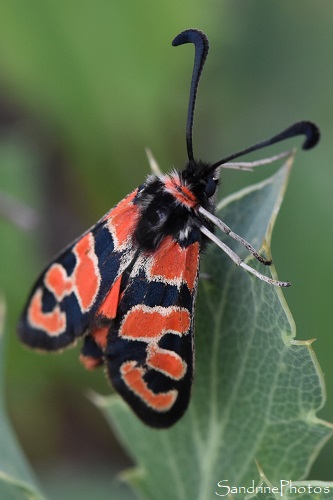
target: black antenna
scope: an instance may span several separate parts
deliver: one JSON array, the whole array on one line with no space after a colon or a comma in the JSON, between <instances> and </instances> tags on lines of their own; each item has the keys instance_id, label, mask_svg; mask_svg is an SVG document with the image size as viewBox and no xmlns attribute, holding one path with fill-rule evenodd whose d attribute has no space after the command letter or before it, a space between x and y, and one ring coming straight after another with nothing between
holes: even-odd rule
<instances>
[{"instance_id":1,"label":"black antenna","mask_svg":"<svg viewBox=\"0 0 333 500\"><path fill-rule=\"evenodd\" d=\"M220 166L236 158L279 142L299 135L304 135L306 138L302 146L303 151L313 148L318 142L320 138L320 132L317 126L311 122L307 121L301 121L292 125L280 133L267 140L260 142L256 144L231 155L213 164L209 169L209 171L214 170Z\"/></svg>"},{"instance_id":2,"label":"black antenna","mask_svg":"<svg viewBox=\"0 0 333 500\"><path fill-rule=\"evenodd\" d=\"M187 153L189 161L194 161L192 138L192 132L197 90L201 74L209 49L209 43L205 34L199 30L193 29L189 29L182 32L174 38L172 45L176 46L188 43L193 43L195 46L195 53L194 64L191 83L188 110L186 132Z\"/></svg>"}]
</instances>

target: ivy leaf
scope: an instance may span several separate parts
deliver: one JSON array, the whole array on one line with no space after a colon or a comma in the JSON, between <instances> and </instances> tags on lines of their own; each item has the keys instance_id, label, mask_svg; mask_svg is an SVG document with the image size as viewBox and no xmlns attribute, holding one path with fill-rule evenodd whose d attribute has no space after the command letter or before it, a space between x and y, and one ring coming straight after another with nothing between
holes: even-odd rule
<instances>
[{"instance_id":1,"label":"ivy leaf","mask_svg":"<svg viewBox=\"0 0 333 500\"><path fill-rule=\"evenodd\" d=\"M211 245L202 260L201 272L206 278L200 279L196 312L196 370L191 404L185 416L169 430L153 430L143 425L118 396L95 399L138 466L124 476L144 498L157 500L165 498L203 500L215 497L219 481L226 480L229 486L248 486L259 481L257 463L273 485L284 479L298 480L305 476L320 449L332 433L332 426L316 417L316 412L324 405L324 384L321 372L311 346L312 341L295 341L295 326L281 289L262 282L238 267L218 248ZM274 175L265 181L247 188L227 198L218 206L217 215L236 232L244 237L268 256L272 230L284 193L293 159L289 158L285 165ZM277 277L274 268L266 268L252 258L247 257L246 262L260 271ZM244 259L247 255L246 251L227 237L220 237Z\"/></svg>"},{"instance_id":2,"label":"ivy leaf","mask_svg":"<svg viewBox=\"0 0 333 500\"><path fill-rule=\"evenodd\" d=\"M5 307L3 300L0 297L0 499L22 500L24 498L31 500L40 500L44 499L36 483L33 473L22 452L14 434L8 419L5 407L3 382L4 378L4 340L3 331L4 327Z\"/></svg>"}]
</instances>

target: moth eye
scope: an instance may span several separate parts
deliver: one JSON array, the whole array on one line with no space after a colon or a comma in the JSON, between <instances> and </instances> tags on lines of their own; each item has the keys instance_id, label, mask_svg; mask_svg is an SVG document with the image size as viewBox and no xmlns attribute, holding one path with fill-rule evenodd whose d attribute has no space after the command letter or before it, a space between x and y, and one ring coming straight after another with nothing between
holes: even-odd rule
<instances>
[{"instance_id":1,"label":"moth eye","mask_svg":"<svg viewBox=\"0 0 333 500\"><path fill-rule=\"evenodd\" d=\"M209 198L214 195L215 191L216 191L217 181L216 179L212 178L208 178L208 179L205 186L205 193L207 196Z\"/></svg>"}]
</instances>

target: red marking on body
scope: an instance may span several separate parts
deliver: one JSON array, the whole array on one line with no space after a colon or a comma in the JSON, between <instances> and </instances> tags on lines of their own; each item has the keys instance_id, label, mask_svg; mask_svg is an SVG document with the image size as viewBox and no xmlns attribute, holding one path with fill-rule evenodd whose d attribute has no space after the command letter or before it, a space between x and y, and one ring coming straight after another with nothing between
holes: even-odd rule
<instances>
[{"instance_id":1,"label":"red marking on body","mask_svg":"<svg viewBox=\"0 0 333 500\"><path fill-rule=\"evenodd\" d=\"M171 177L167 177L164 181L165 188L182 204L190 208L197 206L198 202L195 196L189 188L182 184L178 176Z\"/></svg>"},{"instance_id":2,"label":"red marking on body","mask_svg":"<svg viewBox=\"0 0 333 500\"><path fill-rule=\"evenodd\" d=\"M137 190L136 190L122 200L118 205L109 212L105 218L107 221L107 226L114 239L114 245L116 249L128 241L128 240L132 235L135 229L139 215L139 209L137 205L133 204L133 200L137 194Z\"/></svg>"},{"instance_id":3,"label":"red marking on body","mask_svg":"<svg viewBox=\"0 0 333 500\"><path fill-rule=\"evenodd\" d=\"M155 343L151 343L148 349L147 364L152 368L160 372L173 379L178 380L182 379L186 372L187 365L177 353L158 347Z\"/></svg>"},{"instance_id":4,"label":"red marking on body","mask_svg":"<svg viewBox=\"0 0 333 500\"><path fill-rule=\"evenodd\" d=\"M199 243L195 242L187 247L183 248L169 236L164 238L158 249L154 253L152 257L152 263L149 272L151 279L158 278L162 281L164 280L168 281L181 280L186 282L190 291L192 291L195 285L199 262Z\"/></svg>"},{"instance_id":5,"label":"red marking on body","mask_svg":"<svg viewBox=\"0 0 333 500\"><path fill-rule=\"evenodd\" d=\"M107 344L107 339L109 331L110 326L108 324L107 326L103 326L96 328L91 331L91 334L96 344L103 350L106 348Z\"/></svg>"},{"instance_id":6,"label":"red marking on body","mask_svg":"<svg viewBox=\"0 0 333 500\"><path fill-rule=\"evenodd\" d=\"M142 368L137 366L136 361L129 361L122 364L120 370L122 378L127 387L135 394L149 407L159 412L164 412L169 410L173 405L177 397L178 392L175 389L164 393L155 393L148 388L147 384L143 378L146 371Z\"/></svg>"},{"instance_id":7,"label":"red marking on body","mask_svg":"<svg viewBox=\"0 0 333 500\"><path fill-rule=\"evenodd\" d=\"M56 263L51 266L45 274L44 283L47 288L53 293L57 301L61 301L66 296L75 293L79 303L82 312L86 312L90 309L94 302L98 293L100 284L100 276L97 257L94 248L94 238L92 233L88 233L77 242L73 247L72 251L76 258L76 264L74 270L70 276L67 276L66 270L60 263Z\"/></svg>"},{"instance_id":8,"label":"red marking on body","mask_svg":"<svg viewBox=\"0 0 333 500\"><path fill-rule=\"evenodd\" d=\"M109 292L106 296L103 302L97 311L97 315L101 315L107 318L112 319L116 317L119 301L120 288L121 284L121 280L122 276L119 276L115 281L112 286Z\"/></svg>"},{"instance_id":9,"label":"red marking on body","mask_svg":"<svg viewBox=\"0 0 333 500\"><path fill-rule=\"evenodd\" d=\"M79 357L80 362L82 363L86 370L93 370L100 366L103 362L104 361L100 358L96 358L91 356L86 356L82 354Z\"/></svg>"},{"instance_id":10,"label":"red marking on body","mask_svg":"<svg viewBox=\"0 0 333 500\"><path fill-rule=\"evenodd\" d=\"M153 339L158 339L166 333L169 332L181 335L187 333L190 327L191 319L188 310L171 306L172 307L160 307L162 306L151 307L136 305L127 313L119 331L119 335L128 339L139 340L149 342Z\"/></svg>"},{"instance_id":11,"label":"red marking on body","mask_svg":"<svg viewBox=\"0 0 333 500\"><path fill-rule=\"evenodd\" d=\"M66 327L66 317L65 313L61 312L60 308L57 304L53 310L54 311L47 312L43 312L42 307L42 291L39 287L34 294L32 298L29 306L27 312L28 316L28 320L31 326L38 329L45 331L48 335L53 336L59 335L65 331Z\"/></svg>"}]
</instances>

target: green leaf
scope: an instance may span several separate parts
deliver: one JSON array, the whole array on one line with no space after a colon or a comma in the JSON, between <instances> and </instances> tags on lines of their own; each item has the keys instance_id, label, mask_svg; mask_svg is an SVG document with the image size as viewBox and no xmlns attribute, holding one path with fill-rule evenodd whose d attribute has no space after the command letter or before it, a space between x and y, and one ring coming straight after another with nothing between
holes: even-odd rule
<instances>
[{"instance_id":1,"label":"green leaf","mask_svg":"<svg viewBox=\"0 0 333 500\"><path fill-rule=\"evenodd\" d=\"M218 248L211 245L202 260L202 274L207 277L200 280L196 312L196 373L191 404L184 418L171 429L157 431L144 426L131 412L118 396L96 399L137 465L136 469L125 474L127 479L144 498L157 500L166 498L200 500L213 499L219 481L227 480L229 485L246 486L259 481L257 464L274 485L282 479L298 480L305 477L315 457L332 432L332 426L316 417L316 413L324 404L324 387L323 378L311 346L311 341L294 341L295 326L281 289L262 282L238 267ZM272 229L282 200L292 162L291 157L283 168L266 181L249 187L225 199L218 207L218 216L237 232L268 255ZM227 237L220 237L244 259L247 251ZM251 257L245 261L262 272L276 274L274 268L265 268Z\"/></svg>"},{"instance_id":2,"label":"green leaf","mask_svg":"<svg viewBox=\"0 0 333 500\"><path fill-rule=\"evenodd\" d=\"M0 298L0 499L22 500L24 498L31 500L36 500L44 498L38 488L32 471L29 466L17 441L8 419L5 407L3 382L4 378L4 338L3 333L4 325L5 307L4 303Z\"/></svg>"}]
</instances>

